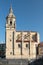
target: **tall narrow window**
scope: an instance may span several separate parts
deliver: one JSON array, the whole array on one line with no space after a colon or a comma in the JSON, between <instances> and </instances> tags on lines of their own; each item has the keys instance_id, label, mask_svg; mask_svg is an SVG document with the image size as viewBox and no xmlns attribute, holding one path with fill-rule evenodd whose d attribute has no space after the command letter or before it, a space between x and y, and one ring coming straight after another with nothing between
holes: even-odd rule
<instances>
[{"instance_id":1,"label":"tall narrow window","mask_svg":"<svg viewBox=\"0 0 43 65\"><path fill-rule=\"evenodd\" d=\"M13 56L14 54L14 31L13 33Z\"/></svg>"},{"instance_id":2,"label":"tall narrow window","mask_svg":"<svg viewBox=\"0 0 43 65\"><path fill-rule=\"evenodd\" d=\"M27 45L26 43L26 48L29 49L29 56L30 54L30 43L28 43Z\"/></svg>"},{"instance_id":3,"label":"tall narrow window","mask_svg":"<svg viewBox=\"0 0 43 65\"><path fill-rule=\"evenodd\" d=\"M18 47L21 48L21 44L18 44Z\"/></svg>"},{"instance_id":4,"label":"tall narrow window","mask_svg":"<svg viewBox=\"0 0 43 65\"><path fill-rule=\"evenodd\" d=\"M26 48L28 48L28 44L26 44Z\"/></svg>"},{"instance_id":5,"label":"tall narrow window","mask_svg":"<svg viewBox=\"0 0 43 65\"><path fill-rule=\"evenodd\" d=\"M19 45L18 43L18 47L19 47L21 51L21 56L22 54L22 41Z\"/></svg>"},{"instance_id":6,"label":"tall narrow window","mask_svg":"<svg viewBox=\"0 0 43 65\"><path fill-rule=\"evenodd\" d=\"M12 21L10 21L10 25L12 25Z\"/></svg>"},{"instance_id":7,"label":"tall narrow window","mask_svg":"<svg viewBox=\"0 0 43 65\"><path fill-rule=\"evenodd\" d=\"M26 48L30 48L30 43L28 44L26 44Z\"/></svg>"}]
</instances>

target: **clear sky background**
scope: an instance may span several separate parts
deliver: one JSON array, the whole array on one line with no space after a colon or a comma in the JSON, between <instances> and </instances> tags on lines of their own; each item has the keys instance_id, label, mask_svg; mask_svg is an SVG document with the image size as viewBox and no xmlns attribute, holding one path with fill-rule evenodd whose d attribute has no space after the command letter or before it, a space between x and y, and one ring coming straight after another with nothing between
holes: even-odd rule
<instances>
[{"instance_id":1,"label":"clear sky background","mask_svg":"<svg viewBox=\"0 0 43 65\"><path fill-rule=\"evenodd\" d=\"M39 32L40 36L40 40L42 43L43 39L43 0L0 0L0 43L3 42L5 42L5 30L6 16L8 15L10 6L12 3L12 6L14 13L16 17L16 30L18 31L22 30L22 31L26 30L27 31L34 31Z\"/></svg>"}]
</instances>

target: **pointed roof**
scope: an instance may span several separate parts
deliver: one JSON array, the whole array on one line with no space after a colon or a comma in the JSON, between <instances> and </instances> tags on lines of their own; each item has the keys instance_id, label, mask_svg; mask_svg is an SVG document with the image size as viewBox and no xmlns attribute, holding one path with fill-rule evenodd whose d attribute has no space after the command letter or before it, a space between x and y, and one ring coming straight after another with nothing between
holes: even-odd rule
<instances>
[{"instance_id":1,"label":"pointed roof","mask_svg":"<svg viewBox=\"0 0 43 65\"><path fill-rule=\"evenodd\" d=\"M15 15L13 13L12 5L9 10L9 13L7 17L5 18L10 17L15 17Z\"/></svg>"},{"instance_id":2,"label":"pointed roof","mask_svg":"<svg viewBox=\"0 0 43 65\"><path fill-rule=\"evenodd\" d=\"M12 5L9 10L9 13L13 13Z\"/></svg>"}]
</instances>

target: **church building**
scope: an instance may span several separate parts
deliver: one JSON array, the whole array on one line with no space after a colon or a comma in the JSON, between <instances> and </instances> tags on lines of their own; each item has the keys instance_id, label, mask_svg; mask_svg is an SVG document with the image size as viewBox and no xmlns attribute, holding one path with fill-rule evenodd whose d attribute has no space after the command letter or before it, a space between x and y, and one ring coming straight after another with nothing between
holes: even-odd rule
<instances>
[{"instance_id":1,"label":"church building","mask_svg":"<svg viewBox=\"0 0 43 65\"><path fill-rule=\"evenodd\" d=\"M13 10L11 6L9 12L9 13L7 17L6 18L6 59L29 59L27 60L31 59L35 59L36 57L36 48L40 42L39 35L39 33L38 32L30 31L16 31L16 18L14 14L13 15Z\"/></svg>"}]
</instances>

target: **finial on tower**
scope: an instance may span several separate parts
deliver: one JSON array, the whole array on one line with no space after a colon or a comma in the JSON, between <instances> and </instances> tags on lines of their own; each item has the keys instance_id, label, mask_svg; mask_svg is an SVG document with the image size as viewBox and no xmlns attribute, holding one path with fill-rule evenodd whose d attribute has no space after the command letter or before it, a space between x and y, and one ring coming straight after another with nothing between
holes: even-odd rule
<instances>
[{"instance_id":1,"label":"finial on tower","mask_svg":"<svg viewBox=\"0 0 43 65\"><path fill-rule=\"evenodd\" d=\"M12 4L10 7L9 13L13 13Z\"/></svg>"}]
</instances>

